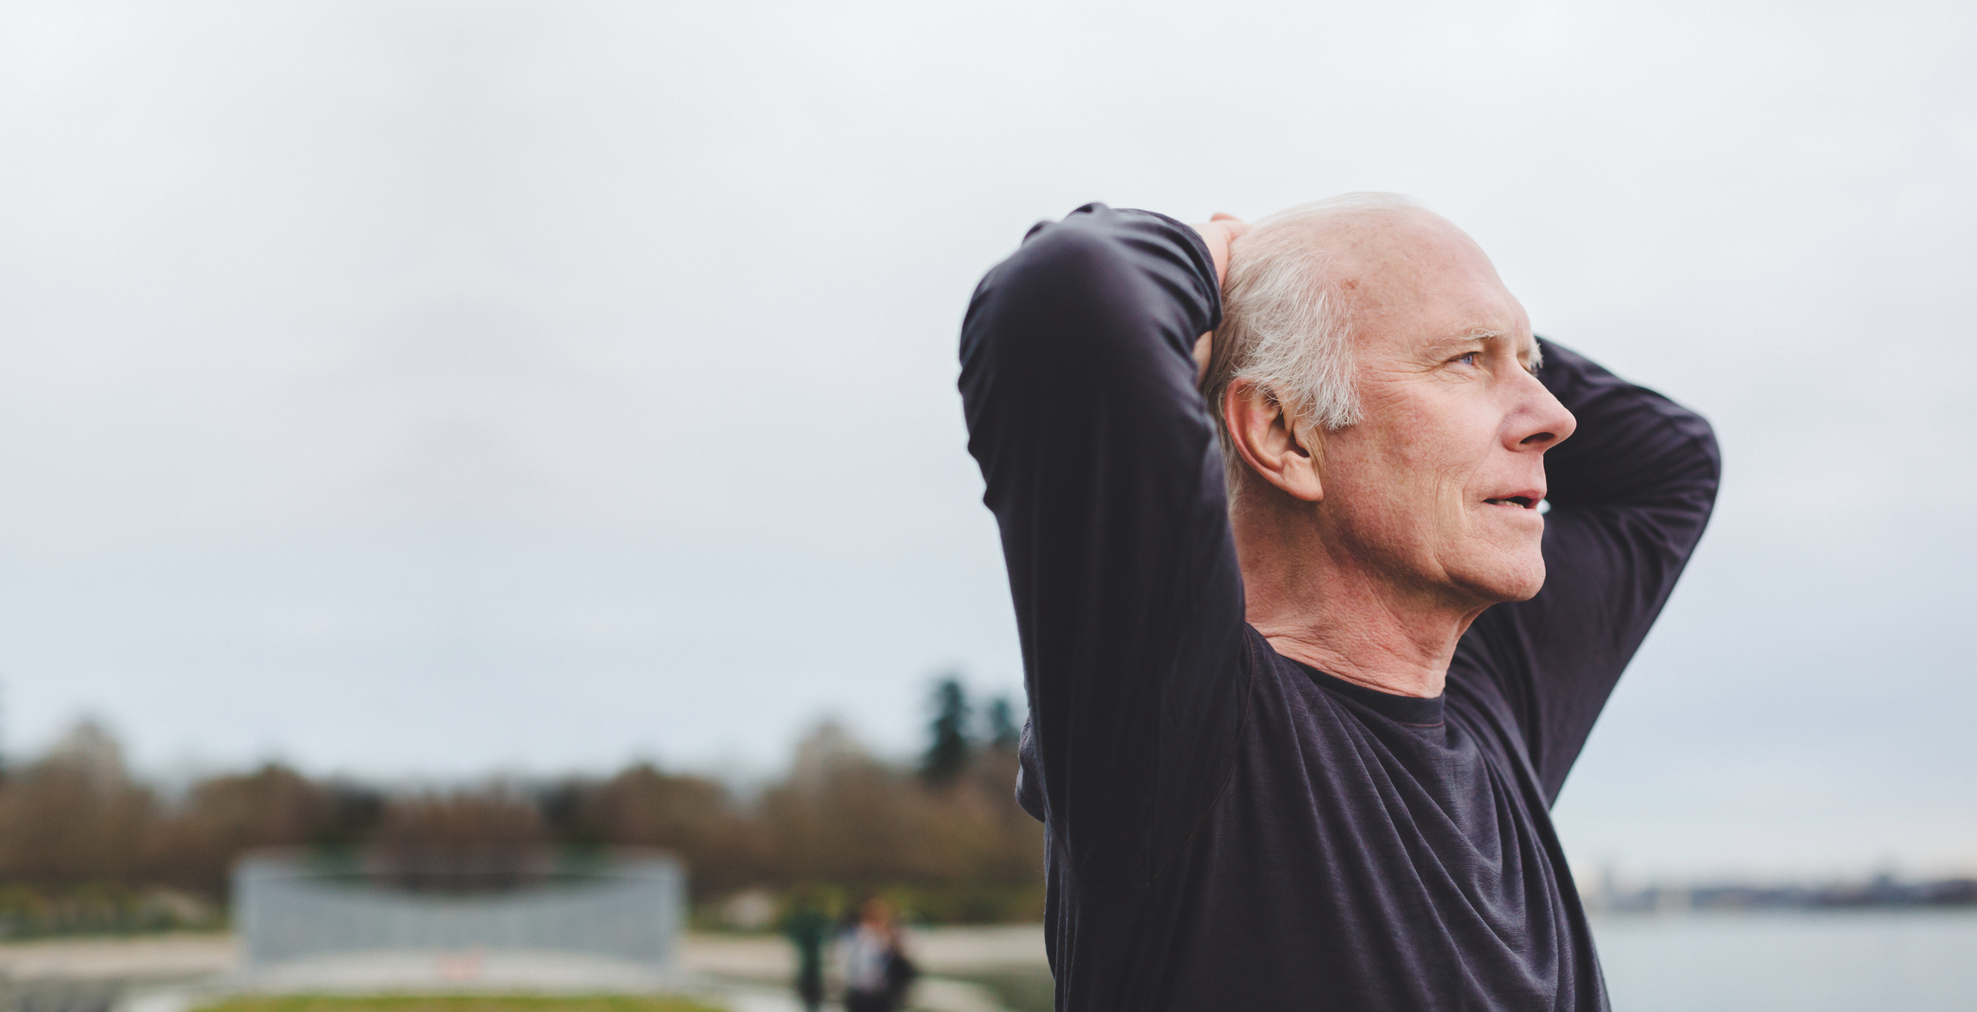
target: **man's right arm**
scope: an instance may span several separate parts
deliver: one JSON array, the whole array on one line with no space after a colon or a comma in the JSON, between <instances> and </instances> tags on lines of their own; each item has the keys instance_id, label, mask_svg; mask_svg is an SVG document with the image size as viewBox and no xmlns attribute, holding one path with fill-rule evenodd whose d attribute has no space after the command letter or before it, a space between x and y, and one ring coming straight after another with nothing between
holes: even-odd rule
<instances>
[{"instance_id":1,"label":"man's right arm","mask_svg":"<svg viewBox=\"0 0 1977 1012\"><path fill-rule=\"evenodd\" d=\"M1017 252L984 277L963 324L961 385L973 452L986 480L985 499L1000 527L1023 652L1041 798L1047 821L1080 874L1110 885L1131 887L1146 882L1225 777L1247 687L1242 651L1243 603L1213 425L1196 387L1195 342L1219 322L1219 286L1212 254L1194 229L1158 215L1089 205L1056 224L1038 226Z\"/></svg>"}]
</instances>

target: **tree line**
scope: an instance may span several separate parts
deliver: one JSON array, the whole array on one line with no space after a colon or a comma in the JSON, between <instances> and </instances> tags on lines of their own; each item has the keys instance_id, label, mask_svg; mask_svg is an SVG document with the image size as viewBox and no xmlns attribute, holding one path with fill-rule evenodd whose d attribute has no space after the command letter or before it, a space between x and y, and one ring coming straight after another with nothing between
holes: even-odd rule
<instances>
[{"instance_id":1,"label":"tree line","mask_svg":"<svg viewBox=\"0 0 1977 1012\"><path fill-rule=\"evenodd\" d=\"M115 740L99 726L84 722L44 756L8 769L0 782L0 933L169 927L224 908L233 861L245 851L268 846L460 859L489 853L657 846L684 859L696 911L708 911L742 890L848 898L881 892L928 921L981 922L1041 917L1043 829L1014 803L1016 722L1007 700L995 700L976 715L958 678L934 685L928 746L917 764L890 763L867 750L840 725L826 721L804 736L787 771L758 790L740 792L713 778L641 762L606 776L394 790L345 779L314 778L281 763L201 779L170 793L131 775Z\"/></svg>"}]
</instances>

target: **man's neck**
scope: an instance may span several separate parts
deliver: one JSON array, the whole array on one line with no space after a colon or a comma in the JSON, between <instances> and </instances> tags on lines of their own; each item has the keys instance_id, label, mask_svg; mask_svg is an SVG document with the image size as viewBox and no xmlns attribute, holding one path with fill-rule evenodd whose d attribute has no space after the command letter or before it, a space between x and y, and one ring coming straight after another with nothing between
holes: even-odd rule
<instances>
[{"instance_id":1,"label":"man's neck","mask_svg":"<svg viewBox=\"0 0 1977 1012\"><path fill-rule=\"evenodd\" d=\"M1350 682L1399 696L1439 697L1457 642L1483 608L1427 594L1411 593L1353 558L1305 537L1243 537L1239 531L1237 542L1245 589L1247 620L1283 655Z\"/></svg>"}]
</instances>

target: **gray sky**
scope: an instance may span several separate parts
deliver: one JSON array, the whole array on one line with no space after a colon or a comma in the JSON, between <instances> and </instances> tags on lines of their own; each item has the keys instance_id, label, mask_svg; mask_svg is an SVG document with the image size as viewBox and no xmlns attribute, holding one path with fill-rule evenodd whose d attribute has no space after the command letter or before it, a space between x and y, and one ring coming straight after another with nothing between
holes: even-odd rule
<instances>
[{"instance_id":1,"label":"gray sky","mask_svg":"<svg viewBox=\"0 0 1977 1012\"><path fill-rule=\"evenodd\" d=\"M1094 199L1199 218L1219 209L1250 216L1345 190L1410 192L1476 234L1544 333L1706 412L1726 447L1726 485L1711 533L1567 785L1558 820L1576 860L1647 875L1977 869L1977 771L1968 736L1977 672L1966 646L1977 556L1970 304L1977 253L1977 11L1968 4L1503 3L1185 4L258 2L0 0L0 712L8 748L39 748L81 712L104 716L151 768L228 766L279 755L313 770L392 776L605 769L637 755L698 767L771 769L806 722L836 712L888 751L916 745L929 673L958 664L981 692L1021 690L1001 559L953 392L955 331L972 283L1036 221Z\"/></svg>"}]
</instances>

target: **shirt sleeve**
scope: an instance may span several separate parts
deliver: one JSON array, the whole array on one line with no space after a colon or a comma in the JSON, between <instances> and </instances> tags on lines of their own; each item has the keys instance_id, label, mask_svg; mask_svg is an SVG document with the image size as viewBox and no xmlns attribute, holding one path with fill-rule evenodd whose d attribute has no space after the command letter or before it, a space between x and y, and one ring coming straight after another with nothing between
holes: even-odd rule
<instances>
[{"instance_id":1,"label":"shirt sleeve","mask_svg":"<svg viewBox=\"0 0 1977 1012\"><path fill-rule=\"evenodd\" d=\"M1708 421L1651 390L1628 383L1568 348L1546 341L1538 377L1579 421L1575 434L1546 453L1549 506L1542 543L1547 572L1544 588L1529 601L1494 606L1482 615L1460 643L1452 670L1469 667L1493 679L1511 707L1548 801L1554 801L1609 695L1661 610L1701 536L1712 509L1720 474L1720 453Z\"/></svg>"},{"instance_id":2,"label":"shirt sleeve","mask_svg":"<svg viewBox=\"0 0 1977 1012\"><path fill-rule=\"evenodd\" d=\"M1097 883L1131 888L1146 883L1209 805L1230 770L1247 687L1241 583L1227 517L1222 465L1213 425L1195 385L1194 341L1219 323L1220 292L1210 254L1194 230L1165 216L1091 204L1052 224L1038 225L1014 254L987 274L974 295L962 328L960 385L973 453L986 481L985 499L1000 529L1023 654L1031 720L1022 789L1080 874Z\"/></svg>"}]
</instances>

